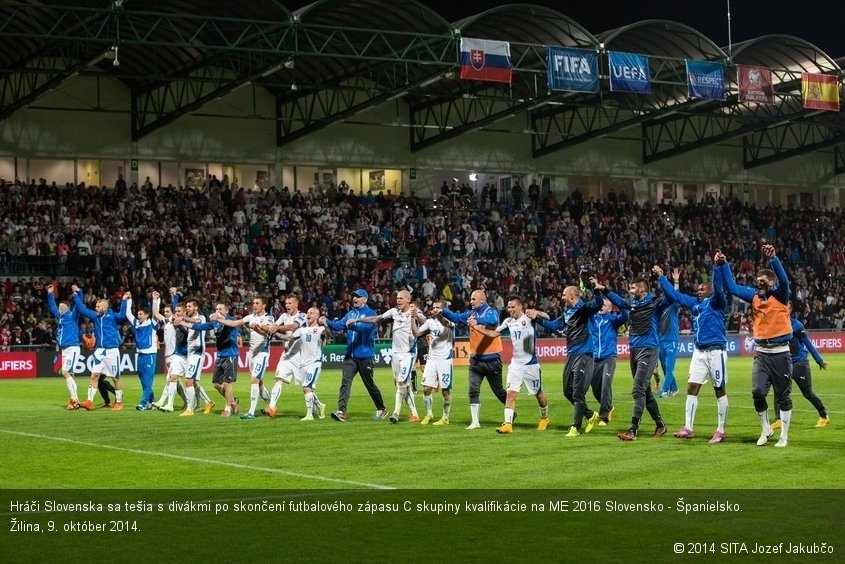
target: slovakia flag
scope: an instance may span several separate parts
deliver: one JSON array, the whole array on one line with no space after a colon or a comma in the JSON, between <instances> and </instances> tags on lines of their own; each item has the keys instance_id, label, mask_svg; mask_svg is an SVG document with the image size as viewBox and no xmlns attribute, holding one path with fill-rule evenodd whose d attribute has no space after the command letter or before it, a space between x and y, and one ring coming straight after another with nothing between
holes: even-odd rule
<instances>
[{"instance_id":1,"label":"slovakia flag","mask_svg":"<svg viewBox=\"0 0 845 564\"><path fill-rule=\"evenodd\" d=\"M508 42L467 38L461 38L460 79L511 84L512 68Z\"/></svg>"}]
</instances>

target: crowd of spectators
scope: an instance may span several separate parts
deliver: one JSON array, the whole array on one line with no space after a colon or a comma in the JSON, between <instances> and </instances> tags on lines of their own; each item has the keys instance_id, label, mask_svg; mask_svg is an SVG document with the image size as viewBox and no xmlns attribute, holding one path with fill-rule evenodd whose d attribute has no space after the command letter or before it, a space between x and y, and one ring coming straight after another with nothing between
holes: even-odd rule
<instances>
[{"instance_id":1,"label":"crowd of spectators","mask_svg":"<svg viewBox=\"0 0 845 564\"><path fill-rule=\"evenodd\" d=\"M791 277L796 310L809 328L841 330L845 313L845 219L841 210L749 206L735 199L684 204L644 204L612 198L600 201L584 198L577 190L561 203L550 193L541 198L531 189L529 198L496 198L491 206L492 188L464 197L462 206L388 193L355 193L346 186L244 190L211 176L203 188L155 187L148 181L139 186L118 182L115 188L49 184L43 179L29 183L0 181L0 273L14 272L21 262L37 257L47 261L51 275L9 277L0 286L0 345L50 342L50 317L44 305L44 286L56 279L60 299L67 299L73 282L85 288L87 302L106 295L117 301L124 291L131 291L138 305L148 305L150 293L174 286L199 299L208 313L219 298L230 301L236 314L244 314L254 294L266 295L273 315L280 313L287 293L300 294L303 307L314 304L331 317L341 317L350 306L350 292L359 286L368 289L375 310L388 308L397 289L408 287L423 306L443 295L457 311L466 308L471 289L486 288L490 300L502 311L507 294L520 294L532 305L556 315L560 310L559 296L566 285L579 283L579 273L595 274L602 283L624 291L629 280L648 275L653 264L682 268L681 288L690 291L710 275L712 254L719 248L728 256L739 283L752 284L754 272L765 264L759 245L764 241L774 244ZM730 330L746 330L745 304L734 299L728 321Z\"/></svg>"}]
</instances>

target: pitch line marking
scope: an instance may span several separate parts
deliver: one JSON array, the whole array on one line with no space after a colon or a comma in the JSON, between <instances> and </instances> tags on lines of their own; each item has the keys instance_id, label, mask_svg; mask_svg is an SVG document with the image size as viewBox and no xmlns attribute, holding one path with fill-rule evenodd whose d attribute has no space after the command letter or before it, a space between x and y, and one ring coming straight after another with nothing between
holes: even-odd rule
<instances>
[{"instance_id":1,"label":"pitch line marking","mask_svg":"<svg viewBox=\"0 0 845 564\"><path fill-rule=\"evenodd\" d=\"M353 481L297 472L276 468L254 466L224 461L209 459L152 451L86 442L78 440L39 434L5 430L0 429L0 433L38 439L43 439L91 447L100 448L149 456L155 456L202 464L207 464L277 474L306 479L351 485L380 490L390 490L395 488L389 486Z\"/></svg>"}]
</instances>

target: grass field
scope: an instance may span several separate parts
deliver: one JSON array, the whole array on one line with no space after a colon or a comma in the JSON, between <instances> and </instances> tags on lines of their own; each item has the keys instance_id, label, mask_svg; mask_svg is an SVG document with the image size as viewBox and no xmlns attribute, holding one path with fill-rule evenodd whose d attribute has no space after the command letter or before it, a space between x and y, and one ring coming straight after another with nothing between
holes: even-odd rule
<instances>
[{"instance_id":1,"label":"grass field","mask_svg":"<svg viewBox=\"0 0 845 564\"><path fill-rule=\"evenodd\" d=\"M564 438L573 410L561 394L561 365L544 365L544 387L549 398L552 429L542 433L534 429L538 417L535 400L523 392L518 402L519 417L513 436L499 436L493 430L502 419L502 407L485 387L482 397L482 430L466 431L469 416L465 367L456 370L451 426L439 427L371 420L374 407L357 377L345 424L330 419L300 422L305 408L300 389L285 387L277 419L259 417L254 421L199 415L189 419L159 412L136 412L132 407L140 394L137 377L125 377L126 409L118 413L105 410L65 412L66 390L60 379L0 380L0 443L5 453L0 488L267 488L272 489L443 488L600 489L707 488L842 488L842 468L845 461L845 355L828 355L829 370L821 371L813 364L814 387L827 406L832 422L827 428L813 428L819 416L793 385L794 416L787 449L755 446L760 429L750 395L750 359L730 359L728 441L711 447L707 442L715 427L715 403L711 389L702 387L694 440L651 439L652 422L645 417L639 442L621 443L615 433L627 428L631 411L630 378L627 362L619 362L615 382L616 417L610 425L576 438ZM658 400L671 432L683 426L687 359L679 359L676 372L682 392L675 397ZM325 370L318 391L331 410L336 406L339 370ZM389 410L393 405L393 387L388 369L381 368L375 375ZM248 376L241 372L235 393L248 398ZM157 376L154 390L159 393L164 380ZM440 414L441 399L435 397L435 416ZM88 380L79 378L81 396ZM416 401L422 412L421 392Z\"/></svg>"}]
</instances>

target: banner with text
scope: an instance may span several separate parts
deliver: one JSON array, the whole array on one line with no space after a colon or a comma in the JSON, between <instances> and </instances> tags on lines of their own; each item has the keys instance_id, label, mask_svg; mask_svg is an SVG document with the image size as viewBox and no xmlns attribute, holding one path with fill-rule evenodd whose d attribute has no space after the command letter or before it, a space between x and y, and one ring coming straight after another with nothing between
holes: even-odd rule
<instances>
[{"instance_id":1,"label":"banner with text","mask_svg":"<svg viewBox=\"0 0 845 564\"><path fill-rule=\"evenodd\" d=\"M35 378L37 375L37 353L33 352L4 352L0 354L0 379L9 378Z\"/></svg>"},{"instance_id":2,"label":"banner with text","mask_svg":"<svg viewBox=\"0 0 845 564\"><path fill-rule=\"evenodd\" d=\"M721 63L717 63L708 61L686 60L686 68L688 88L688 96L694 98L699 98L721 100L725 99L724 80L724 67Z\"/></svg>"},{"instance_id":3,"label":"banner with text","mask_svg":"<svg viewBox=\"0 0 845 564\"><path fill-rule=\"evenodd\" d=\"M554 46L548 46L547 51L548 89L552 91L557 90L562 91L599 92L599 71L597 54L593 51L588 50Z\"/></svg>"},{"instance_id":4,"label":"banner with text","mask_svg":"<svg viewBox=\"0 0 845 564\"><path fill-rule=\"evenodd\" d=\"M737 65L737 80L739 91L739 102L745 102L766 103L770 104L774 103L774 96L772 78L772 70L768 68L755 66Z\"/></svg>"},{"instance_id":5,"label":"banner with text","mask_svg":"<svg viewBox=\"0 0 845 564\"><path fill-rule=\"evenodd\" d=\"M610 51L608 57L611 91L619 91L639 93L651 93L649 61L648 57L644 55Z\"/></svg>"},{"instance_id":6,"label":"banner with text","mask_svg":"<svg viewBox=\"0 0 845 564\"><path fill-rule=\"evenodd\" d=\"M60 356L54 351L34 352L0 352L0 378L27 378L56 376L61 364ZM845 352L845 332L814 331L807 333L811 341L821 355ZM566 339L562 338L540 338L537 343L537 355L541 362L565 362L567 355ZM752 356L755 350L754 341L751 335L730 334L726 349L729 356ZM340 368L344 359L346 345L332 344L323 347L323 368ZM123 376L137 375L137 354L132 350L120 352L119 368ZM376 343L376 368L390 368L392 356L392 348L390 342ZM468 340L459 340L454 344L453 363L457 366L467 366L470 354ZM203 375L210 376L214 370L216 358L216 347L208 346L203 356L201 367ZM89 375L93 366L93 356L86 350L73 369L77 375ZM682 335L678 345L678 356L682 358L691 357L694 350L692 336ZM284 348L280 346L271 346L267 374L273 373ZM630 353L628 337L619 337L617 344L618 359L628 360ZM238 361L238 373L248 373L248 350L242 347ZM507 363L511 361L512 345L506 338L503 342L503 362ZM164 374L163 354L158 354L156 374Z\"/></svg>"}]
</instances>

